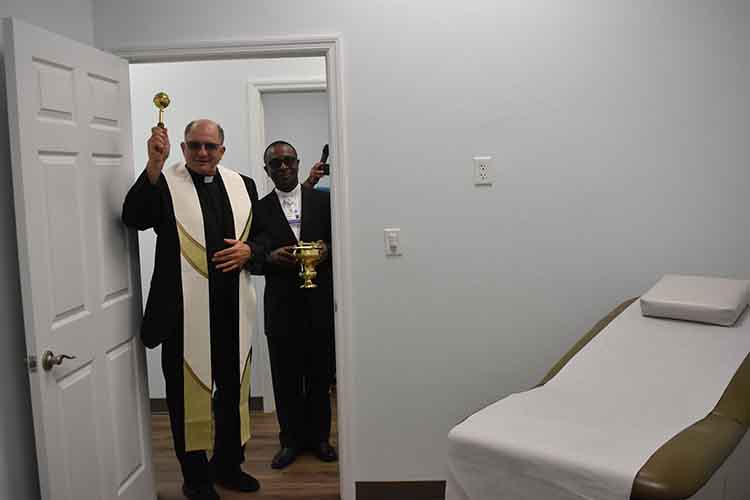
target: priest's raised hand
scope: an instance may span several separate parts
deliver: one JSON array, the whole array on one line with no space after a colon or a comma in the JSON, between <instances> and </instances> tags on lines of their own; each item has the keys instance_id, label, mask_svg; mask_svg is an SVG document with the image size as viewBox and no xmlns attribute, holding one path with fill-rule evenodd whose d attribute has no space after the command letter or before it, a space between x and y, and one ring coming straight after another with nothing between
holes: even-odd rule
<instances>
[{"instance_id":1,"label":"priest's raised hand","mask_svg":"<svg viewBox=\"0 0 750 500\"><path fill-rule=\"evenodd\" d=\"M158 180L166 160L170 152L170 146L168 134L168 130L163 127L153 127L151 130L152 134L147 142L148 158L148 162L146 168L148 179L151 184L156 184Z\"/></svg>"}]
</instances>

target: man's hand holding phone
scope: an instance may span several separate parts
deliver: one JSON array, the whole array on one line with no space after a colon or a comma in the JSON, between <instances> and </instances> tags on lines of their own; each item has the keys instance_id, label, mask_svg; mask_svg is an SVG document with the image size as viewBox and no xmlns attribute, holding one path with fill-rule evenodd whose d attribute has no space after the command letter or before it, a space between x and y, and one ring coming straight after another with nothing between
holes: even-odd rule
<instances>
[{"instance_id":1,"label":"man's hand holding phone","mask_svg":"<svg viewBox=\"0 0 750 500\"><path fill-rule=\"evenodd\" d=\"M312 189L324 175L330 175L330 168L328 163L326 163L329 155L329 148L327 143L323 149L320 161L314 164L311 169L308 177L303 184L306 187Z\"/></svg>"}]
</instances>

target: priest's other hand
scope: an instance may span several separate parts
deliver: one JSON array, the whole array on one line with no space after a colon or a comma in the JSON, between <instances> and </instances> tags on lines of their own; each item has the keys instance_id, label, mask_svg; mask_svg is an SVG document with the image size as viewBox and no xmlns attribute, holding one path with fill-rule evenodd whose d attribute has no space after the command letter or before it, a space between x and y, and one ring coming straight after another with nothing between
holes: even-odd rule
<instances>
[{"instance_id":1,"label":"priest's other hand","mask_svg":"<svg viewBox=\"0 0 750 500\"><path fill-rule=\"evenodd\" d=\"M269 254L268 260L272 263L288 267L297 265L297 260L294 254L294 244L289 246L284 246L276 249Z\"/></svg>"},{"instance_id":2,"label":"priest's other hand","mask_svg":"<svg viewBox=\"0 0 750 500\"><path fill-rule=\"evenodd\" d=\"M224 242L232 246L230 246L213 254L212 261L218 270L224 272L228 272L241 269L245 265L252 255L252 251L249 245L240 240L230 239L224 239Z\"/></svg>"},{"instance_id":3,"label":"priest's other hand","mask_svg":"<svg viewBox=\"0 0 750 500\"><path fill-rule=\"evenodd\" d=\"M147 142L148 160L146 168L149 180L152 184L156 184L162 169L170 152L170 146L167 128L157 127L153 127L151 130L152 133Z\"/></svg>"}]
</instances>

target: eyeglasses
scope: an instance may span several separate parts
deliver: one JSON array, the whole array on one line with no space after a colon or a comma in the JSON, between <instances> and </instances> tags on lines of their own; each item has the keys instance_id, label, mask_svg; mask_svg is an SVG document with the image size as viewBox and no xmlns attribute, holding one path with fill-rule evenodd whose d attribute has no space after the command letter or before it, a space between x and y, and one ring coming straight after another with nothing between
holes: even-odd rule
<instances>
[{"instance_id":1,"label":"eyeglasses","mask_svg":"<svg viewBox=\"0 0 750 500\"><path fill-rule=\"evenodd\" d=\"M188 149L195 152L200 151L202 147L208 152L214 152L218 150L221 146L221 144L206 142L193 141L189 141L185 144L187 144Z\"/></svg>"},{"instance_id":2,"label":"eyeglasses","mask_svg":"<svg viewBox=\"0 0 750 500\"><path fill-rule=\"evenodd\" d=\"M290 156L283 156L281 157L276 157L269 160L267 164L271 169L277 170L281 168L283 163L289 167L295 167L298 161L298 158Z\"/></svg>"}]
</instances>

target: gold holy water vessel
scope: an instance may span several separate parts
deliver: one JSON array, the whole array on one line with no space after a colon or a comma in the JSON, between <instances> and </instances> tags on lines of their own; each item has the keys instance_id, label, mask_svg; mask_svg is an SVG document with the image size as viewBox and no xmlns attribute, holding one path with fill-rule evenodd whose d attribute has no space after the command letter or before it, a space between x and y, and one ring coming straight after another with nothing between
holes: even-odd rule
<instances>
[{"instance_id":1,"label":"gold holy water vessel","mask_svg":"<svg viewBox=\"0 0 750 500\"><path fill-rule=\"evenodd\" d=\"M316 277L317 273L315 269L316 265L321 261L324 248L322 242L300 242L294 249L294 254L301 266L301 270L299 275L304 281L300 288L315 288L318 286L312 280Z\"/></svg>"},{"instance_id":2,"label":"gold holy water vessel","mask_svg":"<svg viewBox=\"0 0 750 500\"><path fill-rule=\"evenodd\" d=\"M154 96L153 101L154 105L159 109L158 127L164 128L163 117L164 109L169 106L170 102L169 96L164 92L159 92Z\"/></svg>"}]
</instances>

